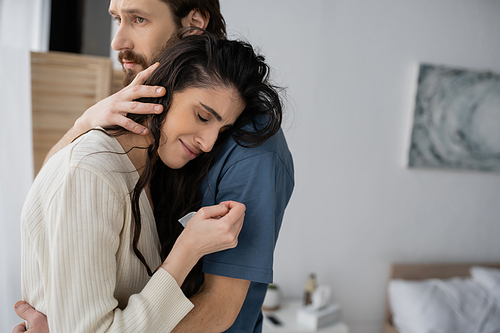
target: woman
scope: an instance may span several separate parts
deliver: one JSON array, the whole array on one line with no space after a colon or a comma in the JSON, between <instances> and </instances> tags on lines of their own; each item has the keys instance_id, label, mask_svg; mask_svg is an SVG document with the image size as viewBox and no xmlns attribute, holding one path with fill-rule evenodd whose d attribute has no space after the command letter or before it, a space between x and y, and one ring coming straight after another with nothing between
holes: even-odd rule
<instances>
[{"instance_id":1,"label":"woman","mask_svg":"<svg viewBox=\"0 0 500 333\"><path fill-rule=\"evenodd\" d=\"M247 43L217 39L203 35L188 37L174 43L159 59L160 64L148 81L152 85L163 85L166 89L165 96L157 100L167 110L160 115L137 116L135 120L148 127L150 135L145 137L114 128L92 130L52 157L38 175L27 198L22 216L23 256L22 286L24 300L48 316L50 332L169 332L191 309L192 305L179 288L194 265L205 254L235 246L244 213L243 204L231 202L201 209L188 223L183 232L174 231L179 225L175 220L199 205L196 189L206 173L211 159L221 141L229 135L250 145L257 145L279 130L281 119L281 106L277 93L267 81L268 67ZM258 115L260 120L249 133L241 128L255 121ZM153 197L149 185L156 185ZM158 184L165 185L164 192L158 189ZM153 174L159 183L151 183ZM155 215L159 217L155 227Z\"/></svg>"}]
</instances>

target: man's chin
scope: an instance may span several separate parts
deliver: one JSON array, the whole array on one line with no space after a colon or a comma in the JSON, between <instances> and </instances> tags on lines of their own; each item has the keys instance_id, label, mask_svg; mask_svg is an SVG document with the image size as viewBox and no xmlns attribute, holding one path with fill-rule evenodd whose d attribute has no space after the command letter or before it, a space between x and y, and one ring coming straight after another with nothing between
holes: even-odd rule
<instances>
[{"instance_id":1,"label":"man's chin","mask_svg":"<svg viewBox=\"0 0 500 333\"><path fill-rule=\"evenodd\" d=\"M136 76L140 71L136 71L132 69L128 69L123 67L124 76L123 80L124 86L128 86L134 79Z\"/></svg>"}]
</instances>

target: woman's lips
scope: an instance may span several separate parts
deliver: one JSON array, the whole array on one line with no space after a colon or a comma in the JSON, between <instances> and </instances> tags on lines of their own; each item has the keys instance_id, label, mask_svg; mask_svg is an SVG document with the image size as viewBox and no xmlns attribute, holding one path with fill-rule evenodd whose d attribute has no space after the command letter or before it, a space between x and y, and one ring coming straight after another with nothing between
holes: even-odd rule
<instances>
[{"instance_id":1,"label":"woman's lips","mask_svg":"<svg viewBox=\"0 0 500 333\"><path fill-rule=\"evenodd\" d=\"M186 154L191 160L195 158L199 153L200 152L186 144L181 140L178 141L180 141L183 148Z\"/></svg>"}]
</instances>

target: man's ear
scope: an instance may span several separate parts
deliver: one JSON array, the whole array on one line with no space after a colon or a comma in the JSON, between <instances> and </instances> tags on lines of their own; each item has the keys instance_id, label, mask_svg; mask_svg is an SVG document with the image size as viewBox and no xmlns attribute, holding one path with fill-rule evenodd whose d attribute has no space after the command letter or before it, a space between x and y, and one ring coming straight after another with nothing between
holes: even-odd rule
<instances>
[{"instance_id":1,"label":"man's ear","mask_svg":"<svg viewBox=\"0 0 500 333\"><path fill-rule=\"evenodd\" d=\"M208 25L210 18L210 17L209 13L203 14L201 13L199 9L192 9L189 14L183 18L181 20L182 27L196 27L205 30ZM203 32L200 30L195 29L195 30L190 31L188 34L192 35L196 34L200 34Z\"/></svg>"}]
</instances>

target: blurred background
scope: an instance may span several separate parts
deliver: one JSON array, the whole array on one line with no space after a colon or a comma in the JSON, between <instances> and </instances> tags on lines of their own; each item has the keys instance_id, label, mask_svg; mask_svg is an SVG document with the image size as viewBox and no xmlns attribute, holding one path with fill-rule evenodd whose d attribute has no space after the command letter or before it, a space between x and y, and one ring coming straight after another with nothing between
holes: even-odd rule
<instances>
[{"instance_id":1,"label":"blurred background","mask_svg":"<svg viewBox=\"0 0 500 333\"><path fill-rule=\"evenodd\" d=\"M419 1L383 0L371 1L349 0L281 0L267 1L221 0L221 9L227 23L229 37L248 40L265 55L274 70L276 84L287 87L286 121L283 126L295 164L296 187L286 212L276 250L274 280L286 298L301 297L308 274L314 271L320 284L331 284L334 300L343 307L342 317L353 333L381 332L387 279L392 262L500 262L500 174L475 171L409 169L407 161L414 108L419 64L424 63L500 73L500 0L423 0ZM29 50L38 51L58 50L116 58L109 45L115 26L107 13L107 0L79 0L70 9L49 0L1 0L0 5L0 82L1 153L0 158L0 330L8 333L17 322L12 306L20 297L20 256L19 215L33 176L33 167L29 83ZM57 36L56 31L75 35L73 48L67 43L58 46L56 41L67 40L67 36ZM74 28L55 27L65 18L74 24Z\"/></svg>"}]
</instances>

